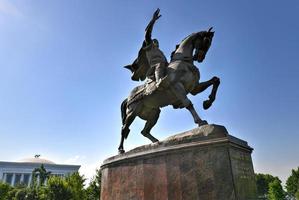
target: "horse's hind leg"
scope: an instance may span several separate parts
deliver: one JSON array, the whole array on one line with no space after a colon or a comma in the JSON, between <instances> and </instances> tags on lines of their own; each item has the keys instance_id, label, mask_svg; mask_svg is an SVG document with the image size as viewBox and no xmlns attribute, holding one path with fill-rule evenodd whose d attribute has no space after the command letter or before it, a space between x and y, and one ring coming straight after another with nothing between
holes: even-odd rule
<instances>
[{"instance_id":1,"label":"horse's hind leg","mask_svg":"<svg viewBox=\"0 0 299 200\"><path fill-rule=\"evenodd\" d=\"M118 149L120 154L125 152L123 147L124 139L126 139L127 138L130 131L129 127L132 123L134 120L136 116L136 115L132 114L134 113L129 113L124 120L124 123L122 127L121 134L121 141Z\"/></svg>"},{"instance_id":2,"label":"horse's hind leg","mask_svg":"<svg viewBox=\"0 0 299 200\"><path fill-rule=\"evenodd\" d=\"M152 111L154 112L152 116L154 117L149 118L146 123L144 128L141 132L143 136L147 137L149 139L154 143L154 142L158 142L158 139L157 139L150 134L150 132L153 127L156 123L159 117L160 111L160 109L156 109L158 110Z\"/></svg>"}]
</instances>

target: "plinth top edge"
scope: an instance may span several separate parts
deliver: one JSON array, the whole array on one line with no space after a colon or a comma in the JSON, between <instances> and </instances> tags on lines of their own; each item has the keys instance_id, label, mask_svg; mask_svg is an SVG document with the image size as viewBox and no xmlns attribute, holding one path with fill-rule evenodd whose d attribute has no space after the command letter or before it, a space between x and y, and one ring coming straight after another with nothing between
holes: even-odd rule
<instances>
[{"instance_id":1,"label":"plinth top edge","mask_svg":"<svg viewBox=\"0 0 299 200\"><path fill-rule=\"evenodd\" d=\"M150 144L137 147L125 153L110 157L103 162L102 166L106 165L110 163L124 159L128 159L142 155L160 152L174 149L179 146L184 147L188 147L190 143L192 145L196 144L200 145L201 144L210 144L221 141L229 141L252 151L252 148L248 146L247 142L245 141L229 135L227 130L224 126L220 125L212 124L207 124L209 125L204 125L182 133L176 134L165 139L165 140Z\"/></svg>"}]
</instances>

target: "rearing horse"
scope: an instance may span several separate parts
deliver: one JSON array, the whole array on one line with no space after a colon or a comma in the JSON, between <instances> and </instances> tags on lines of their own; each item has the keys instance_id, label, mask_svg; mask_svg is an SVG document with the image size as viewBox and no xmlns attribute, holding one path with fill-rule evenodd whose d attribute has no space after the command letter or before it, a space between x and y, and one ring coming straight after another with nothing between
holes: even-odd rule
<instances>
[{"instance_id":1,"label":"rearing horse","mask_svg":"<svg viewBox=\"0 0 299 200\"><path fill-rule=\"evenodd\" d=\"M203 102L203 108L208 109L212 104L216 97L217 89L220 83L220 79L218 77L214 77L208 81L204 82L199 82L200 76L199 69L192 63L195 61L202 62L211 45L214 34L211 27L208 31L203 31L191 34L181 42L171 56L171 61L167 68L166 75L160 83L158 89L155 82L148 82L133 89L128 98L123 101L121 106L122 120L121 141L118 149L120 153L124 153L123 142L127 138L130 131L129 127L137 116L146 121L145 127L141 132L142 134L153 142L159 141L149 133L159 118L160 108L171 105L175 108L185 108L189 110L195 122L199 126L206 124L208 123L199 117L193 106L192 102L188 99L187 94L196 95L212 85L213 87L209 99ZM139 53L139 57L142 57L142 53Z\"/></svg>"}]
</instances>

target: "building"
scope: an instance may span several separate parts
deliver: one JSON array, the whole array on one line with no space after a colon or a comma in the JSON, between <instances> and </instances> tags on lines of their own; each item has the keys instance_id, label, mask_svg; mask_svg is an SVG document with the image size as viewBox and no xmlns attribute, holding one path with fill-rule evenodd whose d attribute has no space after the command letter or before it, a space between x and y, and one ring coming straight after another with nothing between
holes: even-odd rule
<instances>
[{"instance_id":1,"label":"building","mask_svg":"<svg viewBox=\"0 0 299 200\"><path fill-rule=\"evenodd\" d=\"M28 158L21 160L17 162L12 162L0 161L0 181L10 184L10 185L14 186L21 183L26 184L28 187L31 183L32 179L32 173L35 168L38 168L43 164L46 170L51 172L51 175L57 176L61 176L63 177L67 175L78 171L80 167L80 165L76 165L56 164L49 160L41 158L39 157L41 156L37 155L36 156L32 158Z\"/></svg>"}]
</instances>

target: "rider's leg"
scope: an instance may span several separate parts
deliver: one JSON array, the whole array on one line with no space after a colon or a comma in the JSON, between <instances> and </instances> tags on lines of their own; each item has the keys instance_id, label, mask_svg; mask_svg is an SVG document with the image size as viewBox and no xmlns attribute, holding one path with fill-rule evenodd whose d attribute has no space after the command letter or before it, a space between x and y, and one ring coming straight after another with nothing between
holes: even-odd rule
<instances>
[{"instance_id":1,"label":"rider's leg","mask_svg":"<svg viewBox=\"0 0 299 200\"><path fill-rule=\"evenodd\" d=\"M155 77L156 81L163 78L165 75L165 64L166 63L162 62L155 65Z\"/></svg>"},{"instance_id":2,"label":"rider's leg","mask_svg":"<svg viewBox=\"0 0 299 200\"><path fill-rule=\"evenodd\" d=\"M146 74L146 76L147 78L152 80L155 81L156 80L155 77L155 66L151 66L148 70Z\"/></svg>"},{"instance_id":3,"label":"rider's leg","mask_svg":"<svg viewBox=\"0 0 299 200\"><path fill-rule=\"evenodd\" d=\"M156 85L158 89L161 86L163 88L165 88L165 84L163 84L161 85L162 81L165 76L166 70L166 66L164 62L162 62L155 65L155 75Z\"/></svg>"},{"instance_id":4,"label":"rider's leg","mask_svg":"<svg viewBox=\"0 0 299 200\"><path fill-rule=\"evenodd\" d=\"M147 137L149 139L154 143L154 142L158 142L158 139L157 139L150 134L150 132L152 128L156 123L159 117L160 111L159 107L158 109L153 111L154 112L156 113L153 113L153 117L152 117L149 119L147 121L144 128L141 132L143 136Z\"/></svg>"}]
</instances>

